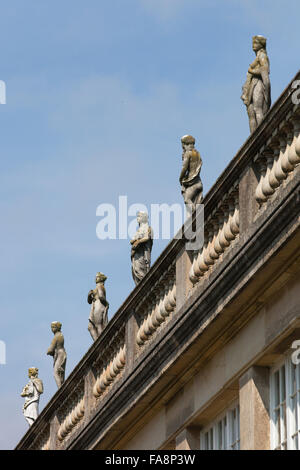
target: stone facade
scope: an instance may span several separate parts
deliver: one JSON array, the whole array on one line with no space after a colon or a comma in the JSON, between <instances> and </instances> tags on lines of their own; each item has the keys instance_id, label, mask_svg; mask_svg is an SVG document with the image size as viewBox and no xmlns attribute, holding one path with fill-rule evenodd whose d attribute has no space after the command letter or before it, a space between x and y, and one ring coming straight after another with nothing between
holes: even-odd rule
<instances>
[{"instance_id":1,"label":"stone facade","mask_svg":"<svg viewBox=\"0 0 300 470\"><path fill-rule=\"evenodd\" d=\"M218 448L265 449L290 447L295 439L300 439L300 433L277 436L276 413L284 410L284 398L277 404L274 389L288 369L294 371L290 362L292 342L300 339L300 187L298 107L292 103L289 85L204 198L205 216L205 243L200 253L186 252L184 239L173 239L113 317L102 333L51 400L18 445L16 449L191 449ZM296 391L295 399L299 399L300 391ZM300 79L300 71L294 79Z\"/></svg>"}]
</instances>

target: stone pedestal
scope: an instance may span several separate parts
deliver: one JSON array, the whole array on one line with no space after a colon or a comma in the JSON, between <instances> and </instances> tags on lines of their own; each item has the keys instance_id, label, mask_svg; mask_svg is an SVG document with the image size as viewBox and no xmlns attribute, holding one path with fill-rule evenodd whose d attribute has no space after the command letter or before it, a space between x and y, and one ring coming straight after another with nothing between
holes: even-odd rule
<instances>
[{"instance_id":1,"label":"stone pedestal","mask_svg":"<svg viewBox=\"0 0 300 470\"><path fill-rule=\"evenodd\" d=\"M85 376L84 394L85 406L85 412L84 419L87 424L90 420L91 416L94 409L95 403L95 398L93 394L93 389L95 382L95 378L93 373L90 369Z\"/></svg>"},{"instance_id":2,"label":"stone pedestal","mask_svg":"<svg viewBox=\"0 0 300 470\"><path fill-rule=\"evenodd\" d=\"M258 183L258 179L252 166L249 166L242 176L239 185L239 215L240 220L239 222L240 236L243 236L248 229L251 225L254 219L256 213L258 209L258 205L255 198L255 191Z\"/></svg>"},{"instance_id":3,"label":"stone pedestal","mask_svg":"<svg viewBox=\"0 0 300 470\"><path fill-rule=\"evenodd\" d=\"M56 414L54 415L50 423L50 443L49 450L57 450L58 446L57 443L57 439L58 431L60 424Z\"/></svg>"},{"instance_id":4,"label":"stone pedestal","mask_svg":"<svg viewBox=\"0 0 300 470\"><path fill-rule=\"evenodd\" d=\"M196 427L187 427L177 436L176 437L176 450L199 450L200 448L200 429Z\"/></svg>"},{"instance_id":5,"label":"stone pedestal","mask_svg":"<svg viewBox=\"0 0 300 470\"><path fill-rule=\"evenodd\" d=\"M189 291L190 291L193 285L189 278L189 272L191 268L192 262L192 252L186 251L184 247L177 257L176 262L176 310L178 311L185 302Z\"/></svg>"},{"instance_id":6,"label":"stone pedestal","mask_svg":"<svg viewBox=\"0 0 300 470\"><path fill-rule=\"evenodd\" d=\"M270 450L270 429L269 406L269 369L266 367L253 366L240 379L240 389L239 393L240 407L240 446L241 450Z\"/></svg>"},{"instance_id":7,"label":"stone pedestal","mask_svg":"<svg viewBox=\"0 0 300 470\"><path fill-rule=\"evenodd\" d=\"M136 337L138 329L138 325L137 318L135 312L132 312L126 323L125 337L126 349L126 361L125 370L127 374L132 370L134 361L136 354L137 346Z\"/></svg>"}]
</instances>

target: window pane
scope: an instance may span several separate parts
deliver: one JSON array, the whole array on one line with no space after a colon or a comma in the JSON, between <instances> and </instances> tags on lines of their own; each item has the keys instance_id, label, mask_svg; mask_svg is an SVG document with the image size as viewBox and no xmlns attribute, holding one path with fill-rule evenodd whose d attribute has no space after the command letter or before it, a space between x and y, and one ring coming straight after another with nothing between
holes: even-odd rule
<instances>
[{"instance_id":1,"label":"window pane","mask_svg":"<svg viewBox=\"0 0 300 470\"><path fill-rule=\"evenodd\" d=\"M222 450L222 423L221 420L218 424L218 447L216 447L220 450Z\"/></svg>"},{"instance_id":2,"label":"window pane","mask_svg":"<svg viewBox=\"0 0 300 470\"><path fill-rule=\"evenodd\" d=\"M291 359L287 358L286 363L273 373L271 377L270 388L272 406L271 415L272 424L271 428L272 436L272 444L274 449L291 450L298 450L300 446L300 432L299 428L300 414L300 395L299 391L300 379L300 366L292 363Z\"/></svg>"},{"instance_id":3,"label":"window pane","mask_svg":"<svg viewBox=\"0 0 300 470\"><path fill-rule=\"evenodd\" d=\"M280 402L279 395L279 388L280 390L279 383L279 372L278 370L275 374L274 379L275 391L274 389L275 403L275 407L277 407L278 406Z\"/></svg>"},{"instance_id":4,"label":"window pane","mask_svg":"<svg viewBox=\"0 0 300 470\"><path fill-rule=\"evenodd\" d=\"M208 450L210 449L209 442L209 433L205 433L205 449Z\"/></svg>"},{"instance_id":5,"label":"window pane","mask_svg":"<svg viewBox=\"0 0 300 470\"><path fill-rule=\"evenodd\" d=\"M282 366L281 370L279 371L281 372L280 377L280 401L282 402L285 400L286 396L286 379L285 370L285 366Z\"/></svg>"},{"instance_id":6,"label":"window pane","mask_svg":"<svg viewBox=\"0 0 300 470\"><path fill-rule=\"evenodd\" d=\"M276 409L274 414L275 436L275 446L277 447L280 443L280 413L279 408L277 411Z\"/></svg>"},{"instance_id":7,"label":"window pane","mask_svg":"<svg viewBox=\"0 0 300 470\"><path fill-rule=\"evenodd\" d=\"M201 448L207 450L224 450L239 449L239 411L238 406L237 408L229 410L223 418L215 422L215 424L212 424L208 431L204 431L204 433L201 433Z\"/></svg>"}]
</instances>

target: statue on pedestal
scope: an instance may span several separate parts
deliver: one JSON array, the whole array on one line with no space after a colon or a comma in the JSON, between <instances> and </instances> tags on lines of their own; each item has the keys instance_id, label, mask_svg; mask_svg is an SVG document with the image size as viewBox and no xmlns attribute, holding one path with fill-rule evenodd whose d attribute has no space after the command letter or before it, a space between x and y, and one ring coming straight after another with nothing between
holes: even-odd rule
<instances>
[{"instance_id":1,"label":"statue on pedestal","mask_svg":"<svg viewBox=\"0 0 300 470\"><path fill-rule=\"evenodd\" d=\"M29 382L23 389L21 396L25 398L25 402L23 406L23 414L30 427L37 418L39 413L39 402L40 396L43 392L43 384L42 380L38 378L38 369L33 367L28 369Z\"/></svg>"},{"instance_id":2,"label":"statue on pedestal","mask_svg":"<svg viewBox=\"0 0 300 470\"><path fill-rule=\"evenodd\" d=\"M58 389L64 383L65 379L66 360L67 358L66 352L64 348L64 337L61 332L61 328L62 324L57 321L51 323L51 329L54 335L54 337L48 350L47 355L53 356L54 376Z\"/></svg>"},{"instance_id":3,"label":"statue on pedestal","mask_svg":"<svg viewBox=\"0 0 300 470\"><path fill-rule=\"evenodd\" d=\"M88 293L87 301L91 306L88 329L94 341L96 341L106 326L108 322L108 314L109 304L106 298L106 291L104 285L107 278L102 272L98 272L96 276L96 288Z\"/></svg>"},{"instance_id":4,"label":"statue on pedestal","mask_svg":"<svg viewBox=\"0 0 300 470\"><path fill-rule=\"evenodd\" d=\"M153 233L151 228L148 222L148 214L141 211L137 213L137 220L139 227L136 233L130 242L132 246L131 247L131 253L132 273L133 279L136 285L140 282L150 269L151 261L151 253L153 242Z\"/></svg>"},{"instance_id":5,"label":"statue on pedestal","mask_svg":"<svg viewBox=\"0 0 300 470\"><path fill-rule=\"evenodd\" d=\"M183 152L182 157L182 168L179 179L181 186L181 190L188 213L189 214L196 208L196 204L201 204L203 197L203 186L200 177L200 173L202 165L202 160L199 152L194 148L195 144L195 138L190 135L186 135L181 138Z\"/></svg>"},{"instance_id":6,"label":"statue on pedestal","mask_svg":"<svg viewBox=\"0 0 300 470\"><path fill-rule=\"evenodd\" d=\"M243 92L241 98L246 106L249 119L250 132L252 133L259 125L268 111L271 105L271 90L269 74L270 70L269 60L266 49L266 38L259 35L253 37L253 50L256 54L256 58L249 67L246 81L243 87Z\"/></svg>"}]
</instances>

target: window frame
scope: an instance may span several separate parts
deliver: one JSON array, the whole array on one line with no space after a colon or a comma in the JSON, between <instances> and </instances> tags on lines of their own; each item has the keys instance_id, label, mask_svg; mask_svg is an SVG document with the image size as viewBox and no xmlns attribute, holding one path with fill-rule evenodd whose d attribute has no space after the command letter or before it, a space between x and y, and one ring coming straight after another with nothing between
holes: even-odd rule
<instances>
[{"instance_id":1,"label":"window frame","mask_svg":"<svg viewBox=\"0 0 300 470\"><path fill-rule=\"evenodd\" d=\"M239 401L235 400L221 413L210 423L203 428L200 433L200 450L240 450L240 422ZM212 440L212 448L207 449L207 442L206 435L209 435L210 445ZM222 440L222 448L219 447L220 443L220 436ZM234 413L236 413L236 416L234 420ZM233 426L234 430L232 431Z\"/></svg>"},{"instance_id":2,"label":"window frame","mask_svg":"<svg viewBox=\"0 0 300 470\"><path fill-rule=\"evenodd\" d=\"M284 356L284 358L277 362L270 370L270 446L271 450L300 450L300 364L296 365L292 363L290 350ZM280 430L280 437L278 434L278 428L276 425L276 374L279 373L279 384ZM294 388L294 384L292 380L293 372L293 368L295 372L296 391ZM293 436L297 436L297 449L294 446ZM285 398L285 405L282 406L281 399L284 392ZM295 398L295 411L293 414L293 398ZM284 380L282 380L282 372L284 366ZM293 429L295 424L298 429ZM285 430L285 436L282 435ZM282 389L284 384L285 390ZM285 414L283 417L283 410Z\"/></svg>"}]
</instances>

